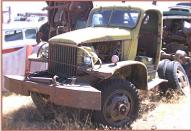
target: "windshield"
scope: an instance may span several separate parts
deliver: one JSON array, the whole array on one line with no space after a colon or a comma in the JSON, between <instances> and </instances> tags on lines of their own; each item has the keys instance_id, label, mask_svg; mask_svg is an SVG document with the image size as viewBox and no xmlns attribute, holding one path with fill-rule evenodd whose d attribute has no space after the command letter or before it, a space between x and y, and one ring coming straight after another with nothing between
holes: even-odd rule
<instances>
[{"instance_id":1,"label":"windshield","mask_svg":"<svg viewBox=\"0 0 191 131\"><path fill-rule=\"evenodd\" d=\"M127 10L119 10L121 9L115 10L111 10L107 9L109 10L98 10L90 14L90 18L88 24L89 27L104 26L112 26L117 27L134 28L136 26L139 16L140 12L139 10L135 10L131 9Z\"/></svg>"}]
</instances>

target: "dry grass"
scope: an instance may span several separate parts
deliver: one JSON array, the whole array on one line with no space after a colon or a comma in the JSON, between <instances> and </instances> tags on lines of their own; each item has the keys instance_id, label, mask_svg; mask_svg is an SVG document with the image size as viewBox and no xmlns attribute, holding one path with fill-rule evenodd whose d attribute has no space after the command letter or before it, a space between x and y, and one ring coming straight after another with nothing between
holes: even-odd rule
<instances>
[{"instance_id":1,"label":"dry grass","mask_svg":"<svg viewBox=\"0 0 191 131\"><path fill-rule=\"evenodd\" d=\"M74 129L95 129L93 130L102 129L106 130L109 129L115 129L110 127L104 126L100 124L96 124L92 119L92 112L87 110L82 110L76 109L57 106L54 109L54 114L56 116L52 119L44 119L38 111L32 102L30 97L19 96L14 94L11 94L3 96L3 109L2 128L5 129L67 129L65 130ZM163 121L162 117L156 116L150 120L149 115L153 116L153 111L155 116L157 112L159 116L167 115L165 113L161 114L161 113L157 111L159 107L166 111L170 106L174 105L179 106L182 102L184 97L183 97L175 92L170 91L166 94L168 97L161 96L160 92L153 90L148 93L140 92L141 99L142 99L140 111L140 114L138 118L131 126L132 127L127 126L122 129L155 129L158 127L155 123L147 125L148 123L152 123L153 119L159 119L159 121ZM117 128L120 129L122 128Z\"/></svg>"},{"instance_id":2,"label":"dry grass","mask_svg":"<svg viewBox=\"0 0 191 131\"><path fill-rule=\"evenodd\" d=\"M156 87L155 90L150 91L148 94L140 95L142 96L142 100L140 114L139 118L131 125L132 129L143 129L147 130L149 129L153 130L158 129L191 129L190 124L190 92L188 96L181 95L180 91L176 91L169 89L165 94L161 95L161 92L159 92Z\"/></svg>"},{"instance_id":3,"label":"dry grass","mask_svg":"<svg viewBox=\"0 0 191 131\"><path fill-rule=\"evenodd\" d=\"M175 91L171 89L168 89L165 94L162 94L159 90L158 88L154 88L154 89L148 92L142 91L139 92L141 101L140 116L138 117L140 117L153 110L159 105L160 105L161 103L166 104L164 103L169 104L171 103L172 104L179 103L185 96L180 94L178 91Z\"/></svg>"}]
</instances>

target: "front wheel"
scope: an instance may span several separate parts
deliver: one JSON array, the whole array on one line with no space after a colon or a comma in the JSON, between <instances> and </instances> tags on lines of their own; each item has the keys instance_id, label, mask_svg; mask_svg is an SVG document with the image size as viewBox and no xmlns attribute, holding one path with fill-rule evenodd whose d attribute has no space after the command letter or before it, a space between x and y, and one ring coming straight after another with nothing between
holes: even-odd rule
<instances>
[{"instance_id":1,"label":"front wheel","mask_svg":"<svg viewBox=\"0 0 191 131\"><path fill-rule=\"evenodd\" d=\"M113 80L109 82L104 84L102 87L103 91L102 92L102 110L97 112L95 112L94 116L97 121L103 123L104 125L108 125L114 127L120 127L125 125L126 124L130 124L135 120L138 115L139 107L139 99L138 92L134 85L128 81L124 80Z\"/></svg>"},{"instance_id":2,"label":"front wheel","mask_svg":"<svg viewBox=\"0 0 191 131\"><path fill-rule=\"evenodd\" d=\"M40 113L42 114L45 119L50 119L54 117L54 107L53 102L52 104L49 100L49 96L44 95L39 93L33 92L31 92L31 97L33 101L33 102L37 108Z\"/></svg>"}]
</instances>

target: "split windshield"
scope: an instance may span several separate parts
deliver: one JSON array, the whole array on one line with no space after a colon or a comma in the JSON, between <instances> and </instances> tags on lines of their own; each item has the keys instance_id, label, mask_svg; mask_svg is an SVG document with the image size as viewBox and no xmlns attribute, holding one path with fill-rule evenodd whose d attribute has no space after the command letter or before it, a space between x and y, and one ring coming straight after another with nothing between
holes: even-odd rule
<instances>
[{"instance_id":1,"label":"split windshield","mask_svg":"<svg viewBox=\"0 0 191 131\"><path fill-rule=\"evenodd\" d=\"M88 24L89 27L94 27L98 26L105 27L118 27L133 28L135 27L138 21L140 12L139 10L132 9L124 10L120 9L110 10L112 9L105 10L107 9L102 10L100 9L90 14L90 18Z\"/></svg>"}]
</instances>

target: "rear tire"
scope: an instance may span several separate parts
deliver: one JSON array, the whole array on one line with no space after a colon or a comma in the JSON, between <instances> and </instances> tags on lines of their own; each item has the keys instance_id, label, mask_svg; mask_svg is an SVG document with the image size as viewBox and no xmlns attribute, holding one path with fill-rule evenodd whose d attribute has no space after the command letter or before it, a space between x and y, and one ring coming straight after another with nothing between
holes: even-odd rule
<instances>
[{"instance_id":1,"label":"rear tire","mask_svg":"<svg viewBox=\"0 0 191 131\"><path fill-rule=\"evenodd\" d=\"M119 127L127 125L125 124L130 124L137 118L139 109L139 99L138 92L134 85L128 81L124 80L112 80L105 83L103 84L101 88L102 90L103 88L102 95L102 107L101 111L97 111L94 113L94 117L96 121L105 125L111 126L114 127Z\"/></svg>"},{"instance_id":2,"label":"rear tire","mask_svg":"<svg viewBox=\"0 0 191 131\"><path fill-rule=\"evenodd\" d=\"M166 69L167 64L171 61L167 59L165 59L159 62L158 70L157 70L159 78L164 79L167 77L165 75Z\"/></svg>"},{"instance_id":3,"label":"rear tire","mask_svg":"<svg viewBox=\"0 0 191 131\"><path fill-rule=\"evenodd\" d=\"M159 78L163 79L167 79L166 76L166 68L168 64L170 61L171 60L165 59L159 62L158 70L157 70ZM165 94L168 88L168 84L166 83L161 83L159 86L159 88L161 95Z\"/></svg>"},{"instance_id":4,"label":"rear tire","mask_svg":"<svg viewBox=\"0 0 191 131\"><path fill-rule=\"evenodd\" d=\"M184 69L180 63L175 61L172 61L167 65L166 70L166 74L165 74L168 81L168 84L169 88L176 89L174 90L179 90L181 93L185 94L189 93L189 89L190 87L188 78Z\"/></svg>"}]
</instances>

